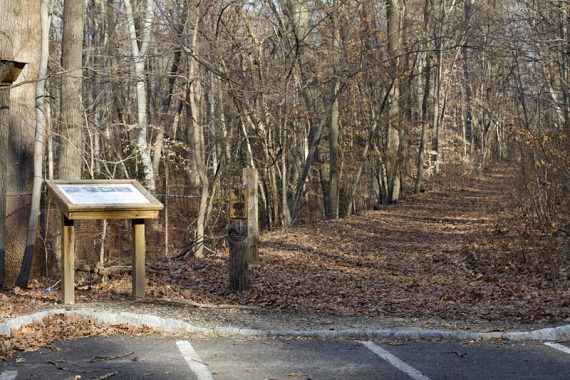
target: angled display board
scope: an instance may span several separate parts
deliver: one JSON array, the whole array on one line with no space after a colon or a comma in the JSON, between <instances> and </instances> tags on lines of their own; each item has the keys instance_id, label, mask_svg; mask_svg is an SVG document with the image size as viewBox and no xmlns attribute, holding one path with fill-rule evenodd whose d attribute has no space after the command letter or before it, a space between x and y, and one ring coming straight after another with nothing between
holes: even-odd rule
<instances>
[{"instance_id":1,"label":"angled display board","mask_svg":"<svg viewBox=\"0 0 570 380\"><path fill-rule=\"evenodd\" d=\"M56 180L46 181L49 195L60 204L65 215L69 219L139 219L156 218L164 206L136 180L78 180L74 181Z\"/></svg>"},{"instance_id":2,"label":"angled display board","mask_svg":"<svg viewBox=\"0 0 570 380\"><path fill-rule=\"evenodd\" d=\"M151 202L131 184L101 185L87 185L71 184L69 185L59 185L59 188L71 203L79 205L110 204L147 204Z\"/></svg>"},{"instance_id":3,"label":"angled display board","mask_svg":"<svg viewBox=\"0 0 570 380\"><path fill-rule=\"evenodd\" d=\"M159 211L163 209L163 205L136 180L50 180L45 182L48 189L48 195L59 204L63 217L62 246L62 299L65 304L74 304L74 281L75 267L74 262L75 240L74 220L112 219L132 219L132 249L133 253L132 262L132 298L144 298L145 272L145 259L146 249L144 220L157 218Z\"/></svg>"}]
</instances>

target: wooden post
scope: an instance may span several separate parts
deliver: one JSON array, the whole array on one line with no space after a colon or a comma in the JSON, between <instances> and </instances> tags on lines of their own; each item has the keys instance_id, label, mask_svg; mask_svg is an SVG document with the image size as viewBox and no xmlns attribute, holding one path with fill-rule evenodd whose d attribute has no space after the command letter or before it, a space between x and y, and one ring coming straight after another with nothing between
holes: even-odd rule
<instances>
[{"instance_id":1,"label":"wooden post","mask_svg":"<svg viewBox=\"0 0 570 380\"><path fill-rule=\"evenodd\" d=\"M67 218L68 217L63 216L62 247L62 302L65 304L74 304L74 293L75 253L75 240L74 221Z\"/></svg>"},{"instance_id":2,"label":"wooden post","mask_svg":"<svg viewBox=\"0 0 570 380\"><path fill-rule=\"evenodd\" d=\"M143 298L145 293L145 228L144 219L132 219L132 239L133 245L132 252L132 292L131 297L134 299Z\"/></svg>"},{"instance_id":3,"label":"wooden post","mask_svg":"<svg viewBox=\"0 0 570 380\"><path fill-rule=\"evenodd\" d=\"M248 263L248 254L249 250L248 237L247 200L247 186L240 184L234 184L231 189L230 194L230 218L228 228L229 258L229 286L231 290L240 291L246 290L250 288L250 283Z\"/></svg>"},{"instance_id":4,"label":"wooden post","mask_svg":"<svg viewBox=\"0 0 570 380\"><path fill-rule=\"evenodd\" d=\"M243 183L248 187L247 200L248 234L248 257L249 263L259 263L259 234L258 211L258 173L256 168L243 168Z\"/></svg>"}]
</instances>

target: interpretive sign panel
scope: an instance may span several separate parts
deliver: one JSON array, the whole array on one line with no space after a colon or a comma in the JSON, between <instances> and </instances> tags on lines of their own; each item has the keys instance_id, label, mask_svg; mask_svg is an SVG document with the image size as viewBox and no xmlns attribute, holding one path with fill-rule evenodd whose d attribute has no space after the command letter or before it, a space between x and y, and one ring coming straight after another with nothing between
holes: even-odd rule
<instances>
[{"instance_id":1,"label":"interpretive sign panel","mask_svg":"<svg viewBox=\"0 0 570 380\"><path fill-rule=\"evenodd\" d=\"M83 185L71 184L69 185L59 185L60 191L74 204L93 205L100 204L147 204L151 202L131 184L103 185Z\"/></svg>"},{"instance_id":2,"label":"interpretive sign panel","mask_svg":"<svg viewBox=\"0 0 570 380\"><path fill-rule=\"evenodd\" d=\"M66 217L70 219L138 219L157 218L159 212L164 206L135 180L78 180L72 181L54 180L46 182L50 196L60 204Z\"/></svg>"},{"instance_id":3,"label":"interpretive sign panel","mask_svg":"<svg viewBox=\"0 0 570 380\"><path fill-rule=\"evenodd\" d=\"M59 204L63 215L62 246L62 299L65 304L74 304L74 278L75 268L74 261L75 239L74 220L113 219L130 219L132 226L132 298L144 298L145 274L145 219L157 218L159 211L163 209L163 205L136 180L51 180L46 182L49 196Z\"/></svg>"}]
</instances>

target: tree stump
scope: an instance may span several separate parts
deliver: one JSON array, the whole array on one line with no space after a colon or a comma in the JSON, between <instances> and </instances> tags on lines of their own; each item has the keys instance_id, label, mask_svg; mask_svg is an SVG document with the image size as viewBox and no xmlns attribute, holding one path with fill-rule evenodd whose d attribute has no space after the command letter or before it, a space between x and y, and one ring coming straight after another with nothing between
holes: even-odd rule
<instances>
[{"instance_id":1,"label":"tree stump","mask_svg":"<svg viewBox=\"0 0 570 380\"><path fill-rule=\"evenodd\" d=\"M228 228L229 256L229 285L231 290L239 291L248 290L251 284L250 283L248 261L249 246L248 239L248 226L247 219L230 219Z\"/></svg>"}]
</instances>

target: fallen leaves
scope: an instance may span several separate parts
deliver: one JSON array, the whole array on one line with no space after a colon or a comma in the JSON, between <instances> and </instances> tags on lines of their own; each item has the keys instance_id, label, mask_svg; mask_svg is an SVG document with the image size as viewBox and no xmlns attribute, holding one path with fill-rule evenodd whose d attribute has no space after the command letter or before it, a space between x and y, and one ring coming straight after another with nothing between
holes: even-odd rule
<instances>
[{"instance_id":1,"label":"fallen leaves","mask_svg":"<svg viewBox=\"0 0 570 380\"><path fill-rule=\"evenodd\" d=\"M494 234L498 212L504 205L510 178L507 173L500 171L489 177L472 179L461 184L459 189L448 188L412 196L394 206L348 218L311 225L294 227L264 234L260 245L262 262L252 267L253 287L249 292L232 293L227 290L227 252L201 259L190 258L186 261L176 262L177 270L186 274L167 282L177 294L168 298L181 297L212 304L254 305L268 309L307 313L330 314L346 316L439 318L478 321L482 320L535 322L563 319L570 315L570 302L560 302L560 289L568 288L567 276L557 285L531 273L521 272L519 267L510 263L502 268L480 264L502 250L505 236ZM153 283L159 287L166 284L167 262L154 264ZM556 309L547 306L555 303ZM562 268L561 273L569 270Z\"/></svg>"},{"instance_id":2,"label":"fallen leaves","mask_svg":"<svg viewBox=\"0 0 570 380\"><path fill-rule=\"evenodd\" d=\"M59 294L52 292L45 292L43 286L36 282L32 282L29 290L22 290L18 288L14 288L9 292L4 292L0 291L0 303L2 306L0 309L0 322L16 315L20 315L55 305L59 298Z\"/></svg>"},{"instance_id":3,"label":"fallen leaves","mask_svg":"<svg viewBox=\"0 0 570 380\"><path fill-rule=\"evenodd\" d=\"M20 329L12 330L12 337L4 337L0 336L0 360L6 360L13 356L15 351L21 351L30 352L49 345L54 342L66 339L93 336L125 335L150 334L154 332L150 329L145 327L141 328L125 325L107 325L77 316L66 316L62 314L56 314L45 318L39 322L25 326Z\"/></svg>"},{"instance_id":4,"label":"fallen leaves","mask_svg":"<svg viewBox=\"0 0 570 380\"><path fill-rule=\"evenodd\" d=\"M147 302L166 302L176 305L201 308L261 308L270 310L325 315L439 319L473 321L505 321L538 322L561 321L570 316L570 287L568 262L560 263L558 280L554 281L525 269L511 257L519 245L509 231L515 230L512 225L501 227L504 233L497 233L497 218L504 214L510 178L501 171L489 177L467 180L458 188L447 188L410 196L396 205L344 219L264 233L260 246L261 263L251 267L253 286L249 292L233 293L227 289L227 250L199 259L192 257L179 261L156 260L147 276ZM0 320L55 304L59 297L58 292L47 292L39 285L31 291L16 290L0 294ZM77 302L84 302L127 299L131 290L130 275L122 275L100 284L94 284L76 291ZM107 333L106 327L77 328L70 328L74 335ZM23 331L18 341L33 345L39 344L32 331ZM62 336L68 329L66 322L56 321L54 325L55 336ZM0 339L3 352L18 343ZM525 248L533 252L541 247L529 244Z\"/></svg>"}]
</instances>

